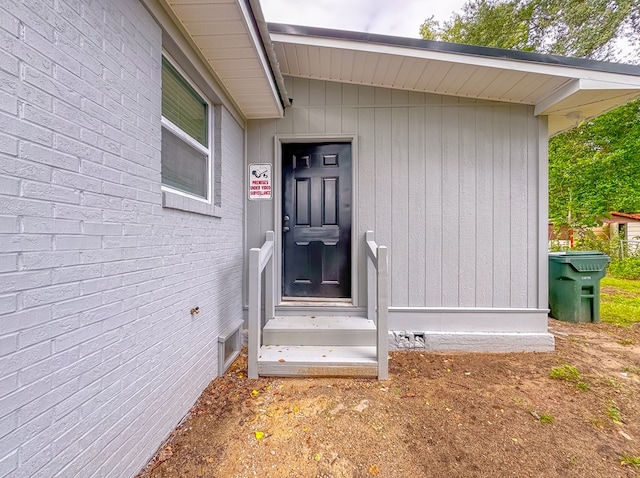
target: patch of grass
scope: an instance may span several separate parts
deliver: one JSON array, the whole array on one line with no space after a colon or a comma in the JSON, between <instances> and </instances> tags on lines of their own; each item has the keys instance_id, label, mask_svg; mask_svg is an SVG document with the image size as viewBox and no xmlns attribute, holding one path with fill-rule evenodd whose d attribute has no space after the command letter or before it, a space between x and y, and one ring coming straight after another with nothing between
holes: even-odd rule
<instances>
[{"instance_id":1,"label":"patch of grass","mask_svg":"<svg viewBox=\"0 0 640 478\"><path fill-rule=\"evenodd\" d=\"M529 413L537 420L541 423L544 424L551 424L553 423L555 419L551 414L547 413L538 414L535 410L530 410Z\"/></svg>"},{"instance_id":2,"label":"patch of grass","mask_svg":"<svg viewBox=\"0 0 640 478\"><path fill-rule=\"evenodd\" d=\"M623 385L618 381L612 378L611 377L608 381L609 385L619 392L620 391L623 389Z\"/></svg>"},{"instance_id":3,"label":"patch of grass","mask_svg":"<svg viewBox=\"0 0 640 478\"><path fill-rule=\"evenodd\" d=\"M632 466L636 468L640 467L640 457L634 455L630 455L624 454L619 457L621 461L621 465L624 466Z\"/></svg>"},{"instance_id":4,"label":"patch of grass","mask_svg":"<svg viewBox=\"0 0 640 478\"><path fill-rule=\"evenodd\" d=\"M540 415L539 422L545 424L552 424L554 421L555 420L553 416L552 415L543 413L543 414Z\"/></svg>"},{"instance_id":5,"label":"patch of grass","mask_svg":"<svg viewBox=\"0 0 640 478\"><path fill-rule=\"evenodd\" d=\"M585 382L580 381L576 383L576 387L581 390L584 391L589 391L590 389L590 388L589 384Z\"/></svg>"},{"instance_id":6,"label":"patch of grass","mask_svg":"<svg viewBox=\"0 0 640 478\"><path fill-rule=\"evenodd\" d=\"M631 366L624 367L623 370L624 372L640 375L640 367L635 366L631 365Z\"/></svg>"},{"instance_id":7,"label":"patch of grass","mask_svg":"<svg viewBox=\"0 0 640 478\"><path fill-rule=\"evenodd\" d=\"M550 377L554 379L573 382L577 381L581 379L581 375L577 368L570 365L566 364L559 367L552 368L550 373Z\"/></svg>"},{"instance_id":8,"label":"patch of grass","mask_svg":"<svg viewBox=\"0 0 640 478\"><path fill-rule=\"evenodd\" d=\"M601 280L601 320L622 327L628 327L640 321L640 280L634 280L606 277Z\"/></svg>"},{"instance_id":9,"label":"patch of grass","mask_svg":"<svg viewBox=\"0 0 640 478\"><path fill-rule=\"evenodd\" d=\"M622 418L621 413L618 407L617 407L614 402L607 410L607 414L614 424L618 425L622 424Z\"/></svg>"},{"instance_id":10,"label":"patch of grass","mask_svg":"<svg viewBox=\"0 0 640 478\"><path fill-rule=\"evenodd\" d=\"M635 341L632 339L620 339L619 341L618 339L618 344L625 346L635 345Z\"/></svg>"},{"instance_id":11,"label":"patch of grass","mask_svg":"<svg viewBox=\"0 0 640 478\"><path fill-rule=\"evenodd\" d=\"M566 364L559 367L555 367L551 369L550 376L553 379L560 380L574 384L577 388L581 390L586 391L590 390L590 386L585 382L583 381L580 373L577 368L571 365Z\"/></svg>"}]
</instances>

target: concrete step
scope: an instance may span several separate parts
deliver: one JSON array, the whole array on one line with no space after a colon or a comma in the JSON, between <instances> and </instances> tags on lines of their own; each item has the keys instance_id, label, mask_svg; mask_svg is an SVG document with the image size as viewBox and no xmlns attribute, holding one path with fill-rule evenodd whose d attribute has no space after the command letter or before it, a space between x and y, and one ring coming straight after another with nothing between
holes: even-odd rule
<instances>
[{"instance_id":1,"label":"concrete step","mask_svg":"<svg viewBox=\"0 0 640 478\"><path fill-rule=\"evenodd\" d=\"M258 356L258 372L260 376L279 376L283 377L338 376L363 377L373 378L377 377L377 363L375 346L286 346L266 345L261 347Z\"/></svg>"},{"instance_id":2,"label":"concrete step","mask_svg":"<svg viewBox=\"0 0 640 478\"><path fill-rule=\"evenodd\" d=\"M373 322L363 317L351 316L324 316L285 316L272 318L264 327L262 343L266 345L309 345L364 346L371 346L376 344L376 329Z\"/></svg>"}]
</instances>

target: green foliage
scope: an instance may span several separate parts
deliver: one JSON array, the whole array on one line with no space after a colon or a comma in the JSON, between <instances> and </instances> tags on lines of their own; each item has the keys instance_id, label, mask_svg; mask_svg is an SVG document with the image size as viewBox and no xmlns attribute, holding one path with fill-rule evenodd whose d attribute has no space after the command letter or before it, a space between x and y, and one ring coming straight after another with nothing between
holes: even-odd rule
<instances>
[{"instance_id":1,"label":"green foliage","mask_svg":"<svg viewBox=\"0 0 640 478\"><path fill-rule=\"evenodd\" d=\"M628 373L632 373L636 375L640 375L640 367L639 367L632 365L630 366L624 367L623 370Z\"/></svg>"},{"instance_id":2,"label":"green foliage","mask_svg":"<svg viewBox=\"0 0 640 478\"><path fill-rule=\"evenodd\" d=\"M614 277L623 279L640 280L640 257L628 257L624 259L614 260L608 267L608 274Z\"/></svg>"},{"instance_id":3,"label":"green foliage","mask_svg":"<svg viewBox=\"0 0 640 478\"><path fill-rule=\"evenodd\" d=\"M431 39L451 42L471 44L502 48L509 48L528 51L536 50L532 41L529 25L532 18L533 10L530 5L520 5L519 1L499 2L488 0L468 1L463 7L463 14L454 16L451 20L445 22L442 28L432 17L423 24L421 30L424 38L427 34Z\"/></svg>"},{"instance_id":4,"label":"green foliage","mask_svg":"<svg viewBox=\"0 0 640 478\"><path fill-rule=\"evenodd\" d=\"M640 116L640 101L636 100L557 136L551 139L549 145L549 218L557 225L595 225L599 219L608 216L610 211L629 212L640 211Z\"/></svg>"},{"instance_id":5,"label":"green foliage","mask_svg":"<svg viewBox=\"0 0 640 478\"><path fill-rule=\"evenodd\" d=\"M590 387L586 382L580 381L575 384L578 389L583 391L587 391L590 390Z\"/></svg>"},{"instance_id":6,"label":"green foliage","mask_svg":"<svg viewBox=\"0 0 640 478\"><path fill-rule=\"evenodd\" d=\"M610 239L604 239L596 236L590 228L583 226L573 228L574 242L573 250L586 251L596 251L601 252L613 258L617 258L620 254L619 247L620 242L617 236L614 236Z\"/></svg>"},{"instance_id":7,"label":"green foliage","mask_svg":"<svg viewBox=\"0 0 640 478\"><path fill-rule=\"evenodd\" d=\"M640 467L640 457L634 455L630 455L624 454L619 457L621 461L621 465L624 466L632 466L636 468Z\"/></svg>"},{"instance_id":8,"label":"green foliage","mask_svg":"<svg viewBox=\"0 0 640 478\"><path fill-rule=\"evenodd\" d=\"M455 14L441 25L431 17L422 25L421 35L428 39L606 60L615 59L617 54L616 41L631 46L640 46L640 3L636 0L468 0L460 14ZM640 101L635 101L576 127L551 139L549 147L549 216L556 226L592 226L612 211L627 212L640 212ZM640 60L637 52L634 60Z\"/></svg>"},{"instance_id":9,"label":"green foliage","mask_svg":"<svg viewBox=\"0 0 640 478\"><path fill-rule=\"evenodd\" d=\"M555 367L551 369L550 376L552 379L561 380L566 382L571 383L581 390L586 391L590 389L589 385L583 381L580 373L576 367L566 364L560 367Z\"/></svg>"},{"instance_id":10,"label":"green foliage","mask_svg":"<svg viewBox=\"0 0 640 478\"><path fill-rule=\"evenodd\" d=\"M609 59L612 55L615 39L624 36L629 43L637 43L640 36L640 31L637 26L640 7L635 0L469 0L462 8L462 14L455 14L441 26L432 16L425 21L421 28L422 38L486 46L600 59Z\"/></svg>"},{"instance_id":11,"label":"green foliage","mask_svg":"<svg viewBox=\"0 0 640 478\"><path fill-rule=\"evenodd\" d=\"M540 423L545 424L551 424L554 422L554 418L552 415L548 414L541 414L539 420Z\"/></svg>"},{"instance_id":12,"label":"green foliage","mask_svg":"<svg viewBox=\"0 0 640 478\"><path fill-rule=\"evenodd\" d=\"M581 375L576 367L566 364L560 367L553 367L550 373L550 377L554 379L568 381L576 381L580 379Z\"/></svg>"},{"instance_id":13,"label":"green foliage","mask_svg":"<svg viewBox=\"0 0 640 478\"><path fill-rule=\"evenodd\" d=\"M621 413L619 409L614 402L607 410L607 414L614 424L618 424L616 425L622 424L622 418Z\"/></svg>"}]
</instances>

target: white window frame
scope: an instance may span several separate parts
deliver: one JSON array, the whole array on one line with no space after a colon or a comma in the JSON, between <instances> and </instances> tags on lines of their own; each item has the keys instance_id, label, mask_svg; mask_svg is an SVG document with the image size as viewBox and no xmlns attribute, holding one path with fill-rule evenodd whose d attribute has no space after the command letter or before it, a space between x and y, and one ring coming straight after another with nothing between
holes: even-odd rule
<instances>
[{"instance_id":1,"label":"white window frame","mask_svg":"<svg viewBox=\"0 0 640 478\"><path fill-rule=\"evenodd\" d=\"M206 104L207 134L207 146L202 144L161 114L161 128L165 128L171 133L206 156L207 165L206 192L206 197L202 197L163 183L161 181L161 190L163 194L163 208L177 209L207 215L221 217L221 208L214 204L214 169L215 153L214 149L215 139L215 122L214 105L206 94L198 86L171 55L163 49L162 55L203 100Z\"/></svg>"}]
</instances>

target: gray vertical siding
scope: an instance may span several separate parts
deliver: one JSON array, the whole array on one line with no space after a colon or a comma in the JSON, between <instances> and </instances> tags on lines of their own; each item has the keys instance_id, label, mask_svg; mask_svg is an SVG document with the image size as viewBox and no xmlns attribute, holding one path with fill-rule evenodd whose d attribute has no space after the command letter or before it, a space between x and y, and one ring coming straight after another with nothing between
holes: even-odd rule
<instances>
[{"instance_id":1,"label":"gray vertical siding","mask_svg":"<svg viewBox=\"0 0 640 478\"><path fill-rule=\"evenodd\" d=\"M294 102L283 120L250 121L248 131L248 156L250 161L274 162L274 135L304 135L357 134L357 148L354 165L357 175L358 223L354 229L358 242L367 229L375 230L377 243L390 247L391 307L461 307L538 308L538 217L539 125L531 107L484 102L412 92L287 77L287 87ZM248 247L259 246L265 232L273 223L273 204L269 202L249 202L247 207ZM360 283L358 289L359 304L364 302L364 284ZM358 250L358 265L364 265L363 250Z\"/></svg>"}]
</instances>

